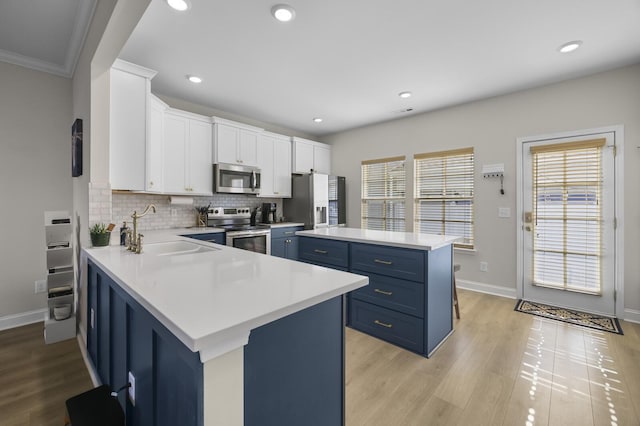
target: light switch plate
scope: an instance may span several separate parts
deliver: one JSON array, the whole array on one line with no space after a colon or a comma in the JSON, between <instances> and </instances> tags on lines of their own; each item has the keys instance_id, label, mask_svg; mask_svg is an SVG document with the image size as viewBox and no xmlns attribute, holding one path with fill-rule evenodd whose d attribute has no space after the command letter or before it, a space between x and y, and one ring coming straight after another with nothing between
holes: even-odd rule
<instances>
[{"instance_id":1,"label":"light switch plate","mask_svg":"<svg viewBox=\"0 0 640 426\"><path fill-rule=\"evenodd\" d=\"M36 294L41 293L43 293L47 291L47 281L45 280L36 280L35 283L35 292Z\"/></svg>"},{"instance_id":2,"label":"light switch plate","mask_svg":"<svg viewBox=\"0 0 640 426\"><path fill-rule=\"evenodd\" d=\"M128 380L129 384L128 393L129 400L130 400L133 406L135 406L135 378L131 371L129 371L128 374Z\"/></svg>"},{"instance_id":3,"label":"light switch plate","mask_svg":"<svg viewBox=\"0 0 640 426\"><path fill-rule=\"evenodd\" d=\"M503 218L507 218L511 217L511 209L508 207L499 207L498 210L498 217Z\"/></svg>"}]
</instances>

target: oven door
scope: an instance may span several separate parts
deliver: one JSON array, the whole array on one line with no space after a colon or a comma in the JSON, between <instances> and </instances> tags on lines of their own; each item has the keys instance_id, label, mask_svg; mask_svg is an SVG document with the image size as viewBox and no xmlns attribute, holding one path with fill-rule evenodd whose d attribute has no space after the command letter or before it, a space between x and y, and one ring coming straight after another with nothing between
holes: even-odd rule
<instances>
[{"instance_id":1,"label":"oven door","mask_svg":"<svg viewBox=\"0 0 640 426\"><path fill-rule=\"evenodd\" d=\"M271 234L270 230L247 230L245 231L232 231L226 233L226 245L237 248L270 255L271 251Z\"/></svg>"}]
</instances>

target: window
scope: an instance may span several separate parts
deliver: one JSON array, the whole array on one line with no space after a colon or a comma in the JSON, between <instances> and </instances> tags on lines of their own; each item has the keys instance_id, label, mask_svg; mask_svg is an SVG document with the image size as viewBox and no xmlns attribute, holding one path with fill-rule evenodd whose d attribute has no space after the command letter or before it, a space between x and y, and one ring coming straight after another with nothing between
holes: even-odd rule
<instances>
[{"instance_id":1,"label":"window","mask_svg":"<svg viewBox=\"0 0 640 426\"><path fill-rule=\"evenodd\" d=\"M606 139L593 140L536 146L531 147L533 166L533 283L537 285L587 293L601 294L602 232L602 192L603 180L601 151Z\"/></svg>"},{"instance_id":2,"label":"window","mask_svg":"<svg viewBox=\"0 0 640 426\"><path fill-rule=\"evenodd\" d=\"M405 231L405 195L406 189L405 156L373 160L362 161L362 188L361 227L365 229L396 231Z\"/></svg>"},{"instance_id":3,"label":"window","mask_svg":"<svg viewBox=\"0 0 640 426\"><path fill-rule=\"evenodd\" d=\"M462 241L455 244L456 247L473 248L474 244L473 198L474 192L474 148L465 148L456 150L421 154L414 155L415 177L415 190L414 232L418 233L443 234L463 237Z\"/></svg>"}]
</instances>

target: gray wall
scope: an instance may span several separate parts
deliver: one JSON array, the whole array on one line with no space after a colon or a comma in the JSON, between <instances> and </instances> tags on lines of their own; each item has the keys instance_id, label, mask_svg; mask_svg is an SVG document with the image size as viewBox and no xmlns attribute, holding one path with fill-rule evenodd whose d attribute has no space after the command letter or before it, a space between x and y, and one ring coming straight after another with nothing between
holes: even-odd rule
<instances>
[{"instance_id":1,"label":"gray wall","mask_svg":"<svg viewBox=\"0 0 640 426\"><path fill-rule=\"evenodd\" d=\"M640 176L640 96L640 64L595 75L401 119L365 127L322 138L332 145L332 173L346 176L348 184L348 226L360 228L360 160L406 155L408 176L407 197L408 231L412 231L413 211L413 154L473 146L475 150L476 176L475 218L476 228L476 252L464 254L457 250L455 258L463 267L457 278L478 283L496 286L513 293L516 287L516 138L521 137L622 124L625 128L624 178L625 182L624 233L624 260L625 306L640 316L640 287L638 281L640 274L640 251L637 244L640 234L640 198L637 188ZM499 195L499 181L495 179L483 179L481 175L482 164L505 163L505 195ZM498 207L510 207L512 211L511 219L498 218ZM479 272L479 261L489 262L489 272Z\"/></svg>"},{"instance_id":2,"label":"gray wall","mask_svg":"<svg viewBox=\"0 0 640 426\"><path fill-rule=\"evenodd\" d=\"M71 145L71 80L64 78L0 62L0 197L1 201L0 218L3 228L0 249L0 328L4 317L42 309L46 307L46 294L34 294L34 281L46 277L44 221L43 211L48 210L72 210Z\"/></svg>"}]
</instances>

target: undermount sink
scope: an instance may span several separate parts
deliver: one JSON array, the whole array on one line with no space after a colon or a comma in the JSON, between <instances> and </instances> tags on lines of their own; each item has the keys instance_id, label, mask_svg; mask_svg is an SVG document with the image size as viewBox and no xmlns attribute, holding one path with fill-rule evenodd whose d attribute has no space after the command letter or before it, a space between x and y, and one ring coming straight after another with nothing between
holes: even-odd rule
<instances>
[{"instance_id":1,"label":"undermount sink","mask_svg":"<svg viewBox=\"0 0 640 426\"><path fill-rule=\"evenodd\" d=\"M219 249L187 241L171 241L169 242L165 242L145 244L143 248L143 253L152 254L159 256L170 256L191 254L215 251L219 250Z\"/></svg>"}]
</instances>

